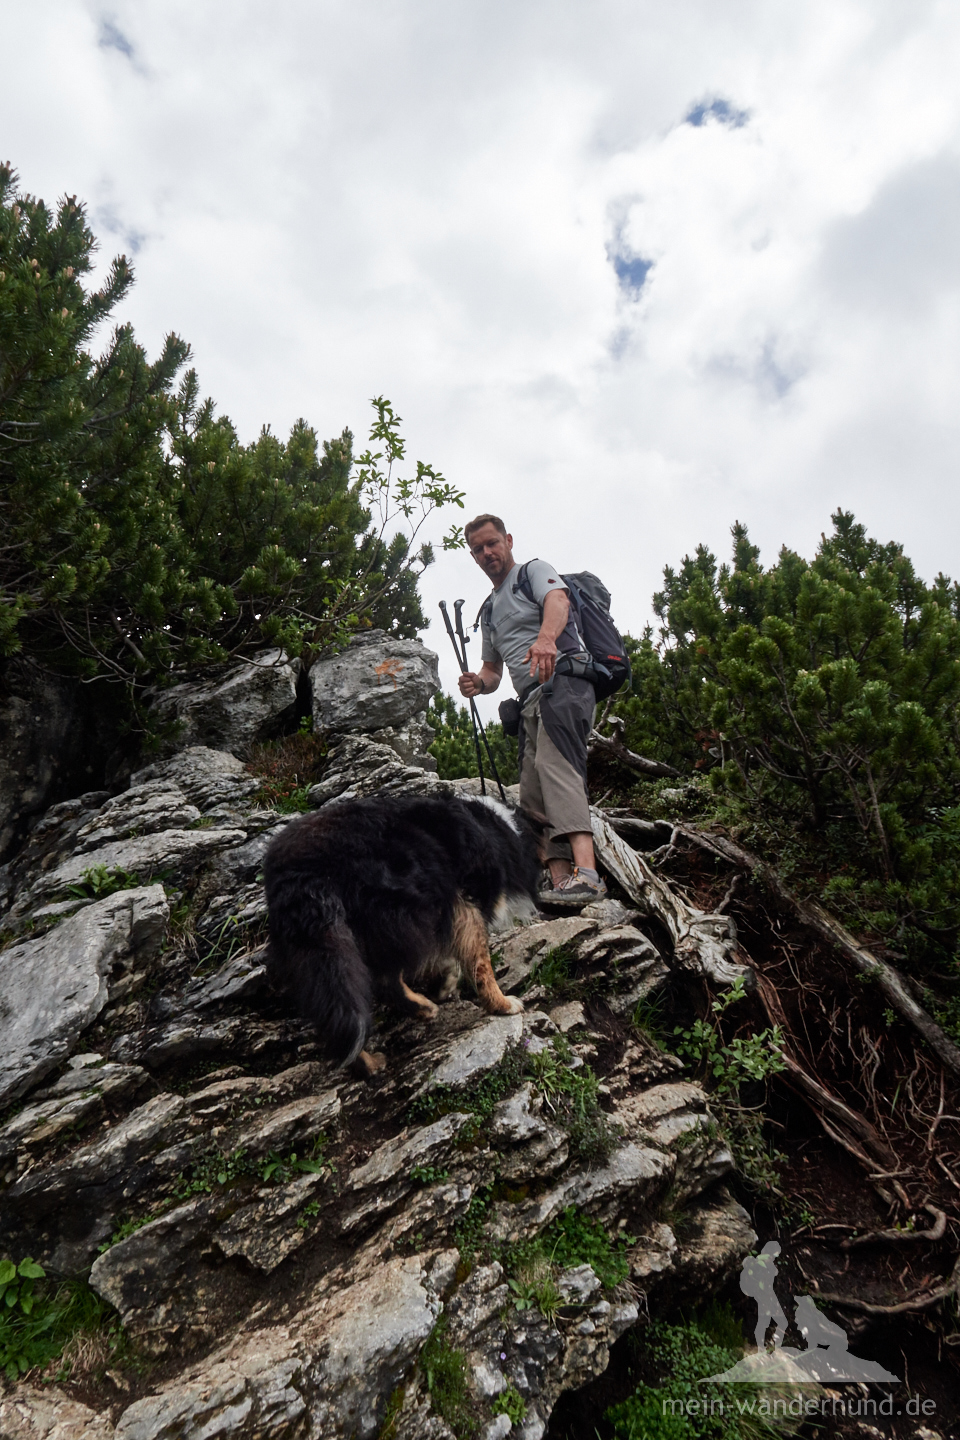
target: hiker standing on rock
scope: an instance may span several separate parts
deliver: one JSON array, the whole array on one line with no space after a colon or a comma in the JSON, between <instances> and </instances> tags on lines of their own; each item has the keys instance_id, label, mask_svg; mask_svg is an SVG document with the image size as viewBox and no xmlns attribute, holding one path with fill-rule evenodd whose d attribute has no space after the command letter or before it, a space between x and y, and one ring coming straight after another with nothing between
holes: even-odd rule
<instances>
[{"instance_id":1,"label":"hiker standing on rock","mask_svg":"<svg viewBox=\"0 0 960 1440\"><path fill-rule=\"evenodd\" d=\"M481 612L482 664L480 671L461 674L459 691L467 699L498 690L505 662L519 699L500 706L506 733L518 733L521 807L543 830L542 855L550 870L554 890L545 893L556 900L596 899L607 893L596 867L587 789L587 739L594 723L596 693L587 673L591 662L572 615L567 586L556 569L539 558L518 566L513 554L513 541L500 517L483 513L464 527L465 540L474 559L495 586Z\"/></svg>"}]
</instances>

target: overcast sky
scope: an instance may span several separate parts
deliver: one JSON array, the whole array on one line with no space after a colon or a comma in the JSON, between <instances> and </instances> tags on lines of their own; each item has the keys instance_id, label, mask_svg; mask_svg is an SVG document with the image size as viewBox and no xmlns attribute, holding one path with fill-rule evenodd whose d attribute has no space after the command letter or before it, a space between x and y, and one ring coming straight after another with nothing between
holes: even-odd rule
<instances>
[{"instance_id":1,"label":"overcast sky","mask_svg":"<svg viewBox=\"0 0 960 1440\"><path fill-rule=\"evenodd\" d=\"M704 541L725 557L733 520L744 520L770 562L783 542L810 555L836 506L852 509L880 539L900 539L925 575L957 572L960 355L960 6L947 0L579 0L352 0L138 0L105 8L79 0L1 1L6 62L0 96L0 154L18 168L25 188L50 200L74 191L86 200L106 257L125 250L138 274L125 314L152 355L171 328L191 341L203 389L251 440L265 421L281 434L302 414L326 437L348 425L365 441L371 395L387 394L403 417L412 459L427 459L466 492L468 510L503 514L522 558L538 554L564 569L592 568L610 584L621 628L642 629L662 569ZM482 574L463 556L441 558L423 583L426 607L464 595L471 615L486 590ZM438 616L427 638L453 674Z\"/></svg>"}]
</instances>

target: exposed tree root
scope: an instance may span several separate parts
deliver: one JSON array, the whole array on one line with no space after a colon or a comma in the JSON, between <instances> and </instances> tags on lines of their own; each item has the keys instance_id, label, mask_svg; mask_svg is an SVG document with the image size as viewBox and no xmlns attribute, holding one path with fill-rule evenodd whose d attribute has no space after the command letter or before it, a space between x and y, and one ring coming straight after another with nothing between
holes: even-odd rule
<instances>
[{"instance_id":1,"label":"exposed tree root","mask_svg":"<svg viewBox=\"0 0 960 1440\"><path fill-rule=\"evenodd\" d=\"M881 1305L850 1297L817 1291L818 1299L866 1314L887 1316L917 1312L927 1309L943 1300L960 1293L960 1257L958 1257L951 1274L945 1284L932 1291L918 1293L901 1302L891 1305Z\"/></svg>"},{"instance_id":2,"label":"exposed tree root","mask_svg":"<svg viewBox=\"0 0 960 1440\"><path fill-rule=\"evenodd\" d=\"M928 1203L922 1208L934 1217L934 1225L926 1230L886 1229L873 1231L849 1238L841 1242L840 1248L846 1250L874 1243L886 1243L899 1244L920 1241L940 1241L946 1232L947 1218L945 1212Z\"/></svg>"},{"instance_id":3,"label":"exposed tree root","mask_svg":"<svg viewBox=\"0 0 960 1440\"><path fill-rule=\"evenodd\" d=\"M695 844L758 876L776 896L798 919L847 960L862 974L877 984L891 1007L925 1039L942 1063L955 1075L960 1076L960 1050L912 996L903 978L896 970L858 942L832 915L814 901L802 901L785 886L774 868L726 837L682 825L676 827L678 832Z\"/></svg>"},{"instance_id":4,"label":"exposed tree root","mask_svg":"<svg viewBox=\"0 0 960 1440\"><path fill-rule=\"evenodd\" d=\"M735 923L729 915L708 914L688 905L674 890L655 874L645 860L617 835L601 812L594 807L591 812L594 841L599 859L641 912L660 921L671 934L677 964L703 976L720 988L730 987L739 978L751 986L753 971L733 959L737 944Z\"/></svg>"}]
</instances>

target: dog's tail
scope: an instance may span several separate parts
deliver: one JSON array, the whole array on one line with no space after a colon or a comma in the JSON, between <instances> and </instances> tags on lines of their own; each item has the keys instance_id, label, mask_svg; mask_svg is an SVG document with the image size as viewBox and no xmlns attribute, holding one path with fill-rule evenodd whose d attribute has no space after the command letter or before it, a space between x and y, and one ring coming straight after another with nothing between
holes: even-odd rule
<instances>
[{"instance_id":1,"label":"dog's tail","mask_svg":"<svg viewBox=\"0 0 960 1440\"><path fill-rule=\"evenodd\" d=\"M373 1008L373 984L338 897L325 890L320 879L299 874L293 877L288 895L274 894L270 903L270 941L266 966L272 982L292 996L300 1013L315 1024L321 1040L331 1058L344 1065L351 1063L361 1051L371 1028Z\"/></svg>"}]
</instances>

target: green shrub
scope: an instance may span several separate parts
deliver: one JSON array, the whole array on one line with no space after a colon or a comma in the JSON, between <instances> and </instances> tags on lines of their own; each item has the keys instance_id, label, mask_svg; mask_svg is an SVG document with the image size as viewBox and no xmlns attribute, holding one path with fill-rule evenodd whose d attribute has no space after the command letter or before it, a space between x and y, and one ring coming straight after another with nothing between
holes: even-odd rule
<instances>
[{"instance_id":1,"label":"green shrub","mask_svg":"<svg viewBox=\"0 0 960 1440\"><path fill-rule=\"evenodd\" d=\"M641 1341L644 1364L652 1379L640 1384L633 1396L607 1410L605 1418L613 1424L616 1440L740 1440L778 1433L758 1416L748 1414L749 1403L756 1401L756 1387L702 1384L705 1378L733 1367L743 1355L742 1335L733 1317L715 1306L707 1316L677 1326L654 1321ZM696 1408L694 1414L685 1413L688 1404ZM741 1415L738 1403L746 1408Z\"/></svg>"},{"instance_id":2,"label":"green shrub","mask_svg":"<svg viewBox=\"0 0 960 1440\"><path fill-rule=\"evenodd\" d=\"M452 779L479 775L473 729L469 709L451 697L438 692L428 708L427 721L437 732L428 752L436 758L440 779ZM501 782L506 786L517 783L519 777L516 740L503 734L502 726L496 722L483 725ZM481 740L481 751L484 773L489 783L492 779L492 770L487 752Z\"/></svg>"},{"instance_id":3,"label":"green shrub","mask_svg":"<svg viewBox=\"0 0 960 1440\"><path fill-rule=\"evenodd\" d=\"M60 1356L68 1342L79 1332L101 1330L112 1310L81 1281L70 1281L57 1284L46 1280L45 1270L29 1256L17 1264L9 1260L0 1261L0 1370L13 1382L33 1368L46 1365Z\"/></svg>"},{"instance_id":4,"label":"green shrub","mask_svg":"<svg viewBox=\"0 0 960 1440\"><path fill-rule=\"evenodd\" d=\"M653 605L661 627L633 643L634 691L616 703L630 747L707 777L713 801L701 785L702 803L783 871L800 891L822 897L860 932L879 937L914 960L955 974L960 924L960 738L954 721L960 694L960 587L941 573L929 585L919 578L898 542L878 543L849 513L838 510L812 561L784 548L773 565L765 568L743 525L734 524L732 564L722 566L703 545L676 570L668 566ZM645 806L657 787L646 787L639 802Z\"/></svg>"}]
</instances>

